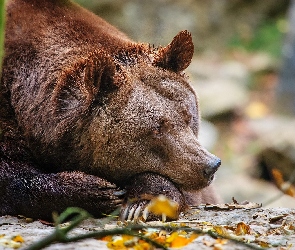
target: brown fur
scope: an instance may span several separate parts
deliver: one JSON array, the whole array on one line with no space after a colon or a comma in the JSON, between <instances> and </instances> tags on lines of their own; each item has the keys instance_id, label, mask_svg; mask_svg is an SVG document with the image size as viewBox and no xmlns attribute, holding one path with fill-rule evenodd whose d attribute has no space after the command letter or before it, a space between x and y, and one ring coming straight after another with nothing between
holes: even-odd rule
<instances>
[{"instance_id":1,"label":"brown fur","mask_svg":"<svg viewBox=\"0 0 295 250\"><path fill-rule=\"evenodd\" d=\"M135 193L126 194L140 197L144 193L159 194L163 185L168 188L167 196L179 201L181 210L185 207L184 191L199 190L209 185L220 163L219 159L204 149L198 142L199 116L197 99L193 90L182 72L190 63L193 53L193 46L191 35L186 31L180 32L167 47L155 49L146 44L135 43L115 28L100 18L67 0L11 0L8 5L5 44L5 56L1 81L0 99L1 103L0 124L3 133L0 143L0 176L2 180L0 198L0 214L22 214L33 217L48 217L53 210L60 211L67 206L83 206L96 216L109 212L122 202L121 197L116 196L116 191L128 185ZM138 182L134 176L144 176L145 182Z\"/></svg>"}]
</instances>

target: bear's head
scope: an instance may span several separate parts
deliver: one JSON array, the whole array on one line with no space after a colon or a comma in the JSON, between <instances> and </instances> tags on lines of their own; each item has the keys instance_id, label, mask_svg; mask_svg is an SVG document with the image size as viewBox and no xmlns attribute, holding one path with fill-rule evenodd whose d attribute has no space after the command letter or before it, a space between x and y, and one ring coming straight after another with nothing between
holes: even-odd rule
<instances>
[{"instance_id":1,"label":"bear's head","mask_svg":"<svg viewBox=\"0 0 295 250\"><path fill-rule=\"evenodd\" d=\"M81 140L81 146L88 157L94 160L90 164L93 172L100 175L113 182L123 184L127 182L129 177L142 172L154 172L169 178L180 188L186 190L195 190L200 189L210 184L216 171L220 165L220 160L201 146L198 140L198 134L200 122L198 100L193 89L189 84L187 78L182 72L191 62L194 47L190 33L184 31L179 33L167 47L156 49L132 48L128 51L118 53L116 60L108 59L110 65L103 74L106 81L102 87L106 91L97 99L97 106L92 107L92 113L87 130ZM112 87L108 84L112 81Z\"/></svg>"}]
</instances>

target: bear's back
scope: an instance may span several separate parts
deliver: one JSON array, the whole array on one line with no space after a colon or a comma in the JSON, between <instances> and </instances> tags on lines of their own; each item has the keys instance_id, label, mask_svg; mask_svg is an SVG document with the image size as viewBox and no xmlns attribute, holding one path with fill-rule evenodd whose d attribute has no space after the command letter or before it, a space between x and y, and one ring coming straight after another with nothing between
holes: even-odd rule
<instances>
[{"instance_id":1,"label":"bear's back","mask_svg":"<svg viewBox=\"0 0 295 250\"><path fill-rule=\"evenodd\" d=\"M126 35L99 17L75 4L66 0L12 0L8 2L7 13L6 44L9 46L5 46L8 54L10 52L9 47L14 50L17 44L20 48L18 49L25 49L29 44L36 48L36 50L53 48L58 52L61 48L56 47L57 44L61 44L64 51L67 48L75 48L88 46L92 46L105 51L110 54L114 54L116 51L129 46L132 42Z\"/></svg>"}]
</instances>

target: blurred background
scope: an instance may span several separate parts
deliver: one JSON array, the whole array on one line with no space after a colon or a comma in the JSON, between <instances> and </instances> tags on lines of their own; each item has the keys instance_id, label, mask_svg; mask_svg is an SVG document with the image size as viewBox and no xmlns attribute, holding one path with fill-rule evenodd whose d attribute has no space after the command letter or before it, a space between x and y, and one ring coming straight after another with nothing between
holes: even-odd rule
<instances>
[{"instance_id":1,"label":"blurred background","mask_svg":"<svg viewBox=\"0 0 295 250\"><path fill-rule=\"evenodd\" d=\"M222 164L215 181L216 188L225 202L231 202L232 197L239 201L247 200L272 207L295 207L294 186L288 187L288 181L293 181L295 166L295 42L295 1L287 0L270 0L266 1L254 0L102 0L77 0L78 3L94 12L129 35L133 40L158 45L167 45L180 30L188 30L192 33L195 46L195 53L192 63L186 71L194 88L199 96L202 116L200 139L207 148L222 159ZM286 188L289 195L283 195L277 187Z\"/></svg>"}]
</instances>

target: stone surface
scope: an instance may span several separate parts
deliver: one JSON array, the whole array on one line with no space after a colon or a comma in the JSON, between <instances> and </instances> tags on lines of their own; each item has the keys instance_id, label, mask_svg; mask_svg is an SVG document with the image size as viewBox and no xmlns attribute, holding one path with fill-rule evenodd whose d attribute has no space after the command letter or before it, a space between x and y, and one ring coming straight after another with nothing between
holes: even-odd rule
<instances>
[{"instance_id":1,"label":"stone surface","mask_svg":"<svg viewBox=\"0 0 295 250\"><path fill-rule=\"evenodd\" d=\"M244 209L220 210L219 209L207 210L202 205L185 214L178 222L181 222L192 228L199 228L207 230L217 225L224 226L228 228L235 228L240 221L250 226L250 234L245 235L251 242L255 238L277 246L269 249L287 249L278 247L285 247L295 244L295 238L294 229L289 230L289 234L286 230L286 226L295 226L295 209L281 208L274 208L268 209L264 208ZM27 223L24 219L8 216L0 217L0 234L4 234L6 238L21 234L24 240L21 249L25 249L32 243L37 241L50 234L54 229L52 227L42 224L38 221ZM105 242L93 239L87 239L79 242L65 244L57 243L45 248L46 250L69 249L108 249ZM208 247L209 244L214 244L215 240L207 235L199 237L189 245L182 248L186 250L201 249L213 249L213 245ZM98 224L99 220L87 220L73 231L72 235L87 233L99 228ZM230 249L249 249L244 245L239 244L229 241L221 247L225 250ZM158 222L151 222L150 225L162 225ZM105 227L113 227L114 223ZM5 249L1 244L0 249Z\"/></svg>"},{"instance_id":2,"label":"stone surface","mask_svg":"<svg viewBox=\"0 0 295 250\"><path fill-rule=\"evenodd\" d=\"M203 117L212 117L224 114L237 112L243 108L246 104L248 99L248 94L244 86L233 81L220 79L214 79L203 83L199 82L197 85L194 85L198 95L202 114Z\"/></svg>"}]
</instances>

